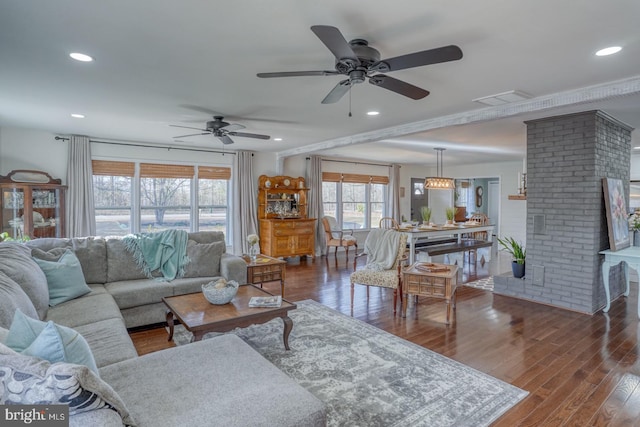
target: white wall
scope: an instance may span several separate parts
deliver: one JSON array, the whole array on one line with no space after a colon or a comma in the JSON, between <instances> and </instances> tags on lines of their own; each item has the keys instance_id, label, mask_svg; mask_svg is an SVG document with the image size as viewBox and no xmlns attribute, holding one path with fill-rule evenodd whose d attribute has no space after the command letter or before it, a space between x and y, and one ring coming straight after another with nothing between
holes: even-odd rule
<instances>
[{"instance_id":1,"label":"white wall","mask_svg":"<svg viewBox=\"0 0 640 427\"><path fill-rule=\"evenodd\" d=\"M55 141L55 134L48 132L21 128L1 127L0 132L0 175L6 175L13 170L17 169L38 170L48 172L53 178L62 179L63 185L66 181L67 169L67 146L65 141Z\"/></svg>"},{"instance_id":2,"label":"white wall","mask_svg":"<svg viewBox=\"0 0 640 427\"><path fill-rule=\"evenodd\" d=\"M47 132L27 129L0 127L0 173L5 175L14 169L29 169L46 171L56 178L66 181L67 158L67 141L54 141L55 134ZM500 211L501 221L496 232L501 236L511 236L524 242L526 235L526 201L511 201L506 197L510 194L517 194L518 173L522 171L523 165L521 161L459 166L447 164L447 175L454 178L483 177L499 177L501 188ZM162 162L195 162L213 164L233 164L233 155L160 149L155 149L99 144L92 144L92 151L95 158L118 158L132 160L139 159ZM410 178L415 177L424 177L435 172L430 168L417 165L403 165L400 171L401 187L405 187L405 197L400 199L401 214L410 217ZM355 173L383 175L389 173L389 167L367 165L354 161L353 163L323 162L323 171L347 171ZM274 153L256 153L254 159L254 172L256 177L262 174L271 175L276 174L277 160ZM286 159L284 166L284 173L292 176L306 176L307 156L302 155ZM434 209L434 221L443 223L444 215L444 209ZM640 176L640 166L635 169L632 165L632 171L637 170L636 176ZM438 219L438 215L442 215L443 219Z\"/></svg>"},{"instance_id":3,"label":"white wall","mask_svg":"<svg viewBox=\"0 0 640 427\"><path fill-rule=\"evenodd\" d=\"M499 208L500 218L500 222L494 231L495 234L501 237L509 236L526 244L526 201L518 200L509 200L508 195L518 193L518 173L522 173L523 165L522 161L516 161L512 162L501 162L458 166L447 164L447 175L454 178L464 178L475 177L479 178L488 177L498 177L500 180L500 203Z\"/></svg>"}]
</instances>

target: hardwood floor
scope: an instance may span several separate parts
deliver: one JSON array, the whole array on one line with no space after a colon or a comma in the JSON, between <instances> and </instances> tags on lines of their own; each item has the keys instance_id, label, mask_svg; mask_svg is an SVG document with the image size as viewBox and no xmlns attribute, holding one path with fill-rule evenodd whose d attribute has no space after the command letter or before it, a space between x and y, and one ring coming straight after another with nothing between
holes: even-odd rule
<instances>
[{"instance_id":1,"label":"hardwood floor","mask_svg":"<svg viewBox=\"0 0 640 427\"><path fill-rule=\"evenodd\" d=\"M614 301L608 314L600 312L591 316L502 296L464 286L458 288L457 307L449 327L444 326L445 306L442 301L421 298L416 309L409 308L406 319L399 316L394 317L392 307L393 293L389 290L371 288L368 302L364 286L356 286L353 316L368 323L526 390L530 395L497 421L493 426L640 426L640 366L638 345L639 323L637 313L638 295L636 286L632 286L631 296ZM286 298L292 301L313 299L344 314L351 314L349 275L353 268L352 255L347 265L343 253L336 266L332 257L301 261L298 265L287 264ZM143 354L172 346L163 327L130 334L139 353ZM465 267L465 280L488 275L488 264L472 269L471 277ZM264 284L267 290L279 293L279 282Z\"/></svg>"}]
</instances>

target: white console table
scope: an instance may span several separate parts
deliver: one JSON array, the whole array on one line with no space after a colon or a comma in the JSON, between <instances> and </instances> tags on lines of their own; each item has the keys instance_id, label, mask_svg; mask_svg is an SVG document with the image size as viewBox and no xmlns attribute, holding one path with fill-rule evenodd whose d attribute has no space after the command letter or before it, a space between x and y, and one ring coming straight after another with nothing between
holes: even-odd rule
<instances>
[{"instance_id":1,"label":"white console table","mask_svg":"<svg viewBox=\"0 0 640 427\"><path fill-rule=\"evenodd\" d=\"M611 299L609 281L609 271L611 267L615 266L624 261L625 263L624 269L626 282L626 289L623 295L627 298L630 292L629 273L629 267L633 268L640 275L640 247L636 247L632 246L621 250L616 251L606 250L598 252L606 257L605 258L602 267L602 273L603 281L606 297L606 305L603 312L609 312ZM638 309L638 315L640 319L640 303Z\"/></svg>"}]
</instances>

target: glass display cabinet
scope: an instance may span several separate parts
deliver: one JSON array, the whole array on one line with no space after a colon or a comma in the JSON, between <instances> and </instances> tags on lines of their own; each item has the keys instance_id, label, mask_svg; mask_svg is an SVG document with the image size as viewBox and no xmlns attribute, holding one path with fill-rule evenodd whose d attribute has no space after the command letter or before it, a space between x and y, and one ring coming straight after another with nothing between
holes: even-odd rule
<instances>
[{"instance_id":1,"label":"glass display cabinet","mask_svg":"<svg viewBox=\"0 0 640 427\"><path fill-rule=\"evenodd\" d=\"M24 170L15 170L8 175L0 178L0 223L2 227L2 232L6 232L12 239L22 239L26 236L32 239L47 237L65 237L65 198L66 186L61 185L61 179L54 179L45 172Z\"/></svg>"}]
</instances>

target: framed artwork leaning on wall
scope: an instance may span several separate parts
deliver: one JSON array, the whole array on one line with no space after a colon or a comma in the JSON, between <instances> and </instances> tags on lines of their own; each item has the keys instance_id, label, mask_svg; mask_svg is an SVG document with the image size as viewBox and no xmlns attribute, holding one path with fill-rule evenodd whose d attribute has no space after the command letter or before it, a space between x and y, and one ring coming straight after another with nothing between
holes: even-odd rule
<instances>
[{"instance_id":1,"label":"framed artwork leaning on wall","mask_svg":"<svg viewBox=\"0 0 640 427\"><path fill-rule=\"evenodd\" d=\"M630 246L630 241L627 206L624 194L624 187L621 179L607 178L603 178L603 187L610 247L610 251L617 251Z\"/></svg>"}]
</instances>

